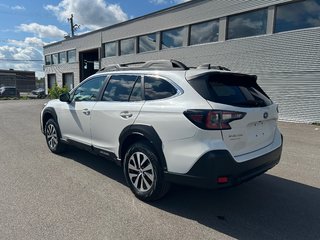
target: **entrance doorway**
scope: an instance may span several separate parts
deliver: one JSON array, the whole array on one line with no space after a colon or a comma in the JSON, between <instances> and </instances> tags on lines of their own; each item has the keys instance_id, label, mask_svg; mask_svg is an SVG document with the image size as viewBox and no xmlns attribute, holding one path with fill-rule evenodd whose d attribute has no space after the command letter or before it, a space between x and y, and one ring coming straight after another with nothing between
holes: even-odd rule
<instances>
[{"instance_id":1,"label":"entrance doorway","mask_svg":"<svg viewBox=\"0 0 320 240\"><path fill-rule=\"evenodd\" d=\"M79 53L80 75L80 82L81 82L88 77L92 75L98 71L100 66L99 65L99 49L97 48L98 49L94 49L82 52Z\"/></svg>"},{"instance_id":2,"label":"entrance doorway","mask_svg":"<svg viewBox=\"0 0 320 240\"><path fill-rule=\"evenodd\" d=\"M49 89L53 88L56 82L56 75L54 74L49 74L47 75L48 85L48 89Z\"/></svg>"},{"instance_id":3,"label":"entrance doorway","mask_svg":"<svg viewBox=\"0 0 320 240\"><path fill-rule=\"evenodd\" d=\"M68 88L68 90L70 90L74 88L74 77L73 73L63 73L62 76L63 86Z\"/></svg>"}]
</instances>

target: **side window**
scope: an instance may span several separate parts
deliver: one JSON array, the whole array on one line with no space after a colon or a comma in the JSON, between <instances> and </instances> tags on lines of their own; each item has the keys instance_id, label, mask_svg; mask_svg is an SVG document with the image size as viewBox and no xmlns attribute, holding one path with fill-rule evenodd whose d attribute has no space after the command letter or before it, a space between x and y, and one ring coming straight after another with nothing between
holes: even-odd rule
<instances>
[{"instance_id":1,"label":"side window","mask_svg":"<svg viewBox=\"0 0 320 240\"><path fill-rule=\"evenodd\" d=\"M139 101L143 100L142 97L142 89L141 78L140 76L137 80L131 93L129 101Z\"/></svg>"},{"instance_id":2,"label":"side window","mask_svg":"<svg viewBox=\"0 0 320 240\"><path fill-rule=\"evenodd\" d=\"M98 76L100 77L95 77L87 81L83 84L81 85L75 90L73 98L74 101L96 101L100 90L103 84L106 77L104 76Z\"/></svg>"},{"instance_id":3,"label":"side window","mask_svg":"<svg viewBox=\"0 0 320 240\"><path fill-rule=\"evenodd\" d=\"M137 76L131 75L116 75L112 76L104 92L102 101L128 101L133 88L135 83L137 79Z\"/></svg>"},{"instance_id":4,"label":"side window","mask_svg":"<svg viewBox=\"0 0 320 240\"><path fill-rule=\"evenodd\" d=\"M147 76L144 77L145 96L145 100L151 100L162 99L170 97L176 94L177 92L176 88L170 84L170 83L163 79L155 77Z\"/></svg>"}]
</instances>

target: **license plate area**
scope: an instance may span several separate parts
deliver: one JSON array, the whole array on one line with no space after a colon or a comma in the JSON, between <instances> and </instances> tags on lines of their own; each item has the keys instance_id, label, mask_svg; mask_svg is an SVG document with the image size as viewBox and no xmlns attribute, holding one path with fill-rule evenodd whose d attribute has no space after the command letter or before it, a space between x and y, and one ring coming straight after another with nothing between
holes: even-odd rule
<instances>
[{"instance_id":1,"label":"license plate area","mask_svg":"<svg viewBox=\"0 0 320 240\"><path fill-rule=\"evenodd\" d=\"M248 126L248 133L250 145L254 146L258 146L262 144L265 146L272 142L273 136L274 136L275 126L272 120L268 120L270 121L260 121L252 123Z\"/></svg>"}]
</instances>

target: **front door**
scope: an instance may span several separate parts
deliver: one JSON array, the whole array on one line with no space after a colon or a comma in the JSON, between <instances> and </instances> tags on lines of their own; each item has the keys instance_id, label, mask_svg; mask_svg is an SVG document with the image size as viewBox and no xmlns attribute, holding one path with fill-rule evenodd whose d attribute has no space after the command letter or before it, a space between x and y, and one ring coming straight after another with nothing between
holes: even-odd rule
<instances>
[{"instance_id":1,"label":"front door","mask_svg":"<svg viewBox=\"0 0 320 240\"><path fill-rule=\"evenodd\" d=\"M101 89L105 80L105 76L98 76L87 80L77 87L71 95L71 103L64 103L60 111L58 119L62 134L62 138L68 140L73 140L87 145L91 145L91 116L92 110L97 102L98 97Z\"/></svg>"}]
</instances>

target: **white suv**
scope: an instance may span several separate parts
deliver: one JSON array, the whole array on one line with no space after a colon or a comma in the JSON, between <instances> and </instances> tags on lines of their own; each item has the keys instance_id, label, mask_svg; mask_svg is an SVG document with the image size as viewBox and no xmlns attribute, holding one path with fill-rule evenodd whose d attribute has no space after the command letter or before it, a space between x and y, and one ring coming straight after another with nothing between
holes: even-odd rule
<instances>
[{"instance_id":1,"label":"white suv","mask_svg":"<svg viewBox=\"0 0 320 240\"><path fill-rule=\"evenodd\" d=\"M190 69L180 62L173 60L157 60L138 65L125 64L108 66L84 81L69 93L61 95L59 100L52 100L46 105L41 114L41 129L45 136L49 149L54 153L61 153L67 144L76 145L113 160L123 167L125 178L133 193L141 200L148 201L159 199L168 191L171 182L209 188L216 188L232 186L248 180L267 171L279 162L282 150L282 136L277 127L278 108L258 85L256 76L232 72L222 67L212 67L208 64Z\"/></svg>"}]
</instances>

